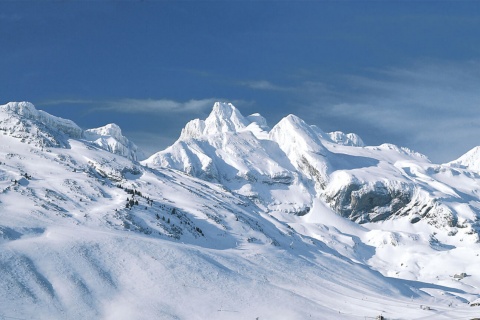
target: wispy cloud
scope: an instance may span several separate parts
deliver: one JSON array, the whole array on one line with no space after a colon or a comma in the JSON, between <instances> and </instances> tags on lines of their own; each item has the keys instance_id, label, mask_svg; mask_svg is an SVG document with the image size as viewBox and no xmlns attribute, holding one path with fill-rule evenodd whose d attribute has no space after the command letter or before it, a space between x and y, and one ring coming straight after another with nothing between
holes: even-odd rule
<instances>
[{"instance_id":1,"label":"wispy cloud","mask_svg":"<svg viewBox=\"0 0 480 320\"><path fill-rule=\"evenodd\" d=\"M429 155L435 160L445 161L452 160L451 155L455 154L459 155L476 145L480 145L480 90L480 64L476 62L457 64L442 62L419 63L409 68L392 68L385 70L375 70L368 76L345 76L346 87L356 89L344 95L343 99L322 110L332 116L340 117L347 121L364 123L365 127L376 128L381 132L387 132L403 138L403 143Z\"/></svg>"},{"instance_id":2,"label":"wispy cloud","mask_svg":"<svg viewBox=\"0 0 480 320\"><path fill-rule=\"evenodd\" d=\"M47 100L38 104L42 106L54 106L77 105L87 105L91 107L90 111L112 111L122 113L146 113L150 114L171 113L200 113L211 108L217 99L213 98L199 99L193 99L183 102L167 99L139 99L123 98L125 99L107 100L95 100L73 99L67 99Z\"/></svg>"},{"instance_id":3,"label":"wispy cloud","mask_svg":"<svg viewBox=\"0 0 480 320\"><path fill-rule=\"evenodd\" d=\"M165 99L153 100L155 99L123 99L105 102L103 105L96 108L98 110L111 110L124 113L188 113L200 113L212 107L213 103L218 99L211 98L203 99L197 100L193 99L183 102Z\"/></svg>"},{"instance_id":4,"label":"wispy cloud","mask_svg":"<svg viewBox=\"0 0 480 320\"><path fill-rule=\"evenodd\" d=\"M99 103L99 101L92 100L76 99L49 99L51 100L47 100L39 102L38 104L42 106L57 106L68 105L77 104L90 105Z\"/></svg>"},{"instance_id":5,"label":"wispy cloud","mask_svg":"<svg viewBox=\"0 0 480 320\"><path fill-rule=\"evenodd\" d=\"M240 82L240 85L248 87L252 89L259 90L264 90L283 91L287 91L292 89L288 87L284 87L277 85L276 85L269 81L265 80L253 80L251 81L246 81Z\"/></svg>"},{"instance_id":6,"label":"wispy cloud","mask_svg":"<svg viewBox=\"0 0 480 320\"><path fill-rule=\"evenodd\" d=\"M310 95L312 94L317 95L320 93L328 93L333 95L334 93L325 82L306 80L290 85L279 85L267 80L252 80L250 81L245 81L238 83L241 85L255 90L276 91L280 92L284 92L288 94L301 95Z\"/></svg>"}]
</instances>

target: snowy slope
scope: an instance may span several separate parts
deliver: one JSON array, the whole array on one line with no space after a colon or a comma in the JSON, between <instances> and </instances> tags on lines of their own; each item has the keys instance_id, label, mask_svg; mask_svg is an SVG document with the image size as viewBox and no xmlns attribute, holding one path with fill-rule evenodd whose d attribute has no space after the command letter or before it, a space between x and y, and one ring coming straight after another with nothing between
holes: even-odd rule
<instances>
[{"instance_id":1,"label":"snowy slope","mask_svg":"<svg viewBox=\"0 0 480 320\"><path fill-rule=\"evenodd\" d=\"M314 135L317 131L292 116L287 125L298 131L295 138L301 149L279 147L270 137L266 123L259 115L243 117L232 109L218 110L219 117L190 132L184 151L197 151L199 162L205 148L219 147L218 153L209 153L215 163L218 182L225 182L228 187L195 178L173 169L143 165L86 139L84 133L72 135L73 121L62 130L47 121L2 109L0 115L4 127L12 121L29 124L29 132L6 129L0 137L0 316L7 318L32 319L354 319L383 315L390 319L468 319L478 315L479 309L468 305L480 297L479 246L467 220L475 218L476 193L468 190L478 182L473 174L444 166L433 166L424 157L390 146L358 148ZM380 169L385 169L385 179L399 175L411 181L422 181L433 198L448 195L459 214L456 227L437 226L422 218L412 225L410 216L359 225L334 212L323 199L314 174L303 168L299 150L303 150L309 162L323 164L330 184L336 181L332 176L341 171L361 181L376 181ZM295 214L299 204L310 204L309 213ZM242 195L249 187L263 198ZM367 171L359 170L358 163L374 166ZM452 277L462 272L468 276L459 280ZM51 138L59 143L45 144L44 139ZM239 193L230 191L230 186L239 186ZM99 129L99 136L114 136ZM372 154L377 155L377 162L369 162ZM288 201L280 201L279 195L289 196ZM226 139L213 143L213 136ZM397 171L389 165L395 159Z\"/></svg>"}]
</instances>

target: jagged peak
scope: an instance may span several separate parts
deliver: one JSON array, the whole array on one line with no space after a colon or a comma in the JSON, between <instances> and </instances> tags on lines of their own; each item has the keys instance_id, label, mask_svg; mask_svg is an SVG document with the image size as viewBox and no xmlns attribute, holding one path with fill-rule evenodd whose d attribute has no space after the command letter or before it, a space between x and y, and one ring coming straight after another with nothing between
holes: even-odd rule
<instances>
[{"instance_id":1,"label":"jagged peak","mask_svg":"<svg viewBox=\"0 0 480 320\"><path fill-rule=\"evenodd\" d=\"M240 112L233 104L225 102L215 102L211 112L205 120L195 119L188 122L182 131L179 140L184 140L190 138L197 139L204 135L209 135L228 132L237 132L245 129L250 124L253 122L260 122L259 127L266 125L266 120L259 115L251 117L253 118L244 117Z\"/></svg>"},{"instance_id":2,"label":"jagged peak","mask_svg":"<svg viewBox=\"0 0 480 320\"><path fill-rule=\"evenodd\" d=\"M224 102L216 102L213 107L212 111L205 121L204 134L213 134L221 132L235 132L246 127L249 123L233 104Z\"/></svg>"},{"instance_id":3,"label":"jagged peak","mask_svg":"<svg viewBox=\"0 0 480 320\"><path fill-rule=\"evenodd\" d=\"M222 116L225 118L231 117L229 116L236 111L238 112L238 111L235 106L231 103L225 102L220 102L218 101L214 103L213 108L211 114L217 114Z\"/></svg>"}]
</instances>

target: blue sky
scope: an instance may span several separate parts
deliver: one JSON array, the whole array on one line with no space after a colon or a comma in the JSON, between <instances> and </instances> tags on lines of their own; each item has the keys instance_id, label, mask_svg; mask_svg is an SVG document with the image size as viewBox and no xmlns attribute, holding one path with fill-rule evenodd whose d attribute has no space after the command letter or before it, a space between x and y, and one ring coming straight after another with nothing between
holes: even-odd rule
<instances>
[{"instance_id":1,"label":"blue sky","mask_svg":"<svg viewBox=\"0 0 480 320\"><path fill-rule=\"evenodd\" d=\"M426 154L435 162L446 162L454 159L480 143L480 2L417 1L351 1L109 1L101 2L45 1L0 2L0 103L25 100L52 114L71 119L84 128L97 127L113 121L121 126L125 134L149 153L162 149L174 142L187 120L207 117L215 100L232 101L244 115L258 112L265 116L271 126L288 114L293 113L326 131L338 130L358 133L369 146L388 142L407 147Z\"/></svg>"}]
</instances>

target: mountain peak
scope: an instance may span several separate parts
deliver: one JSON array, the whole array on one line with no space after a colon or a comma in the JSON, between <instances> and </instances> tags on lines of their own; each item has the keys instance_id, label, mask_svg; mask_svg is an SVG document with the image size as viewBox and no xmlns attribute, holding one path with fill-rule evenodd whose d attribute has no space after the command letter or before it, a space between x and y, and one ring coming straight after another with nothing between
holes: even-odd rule
<instances>
[{"instance_id":1,"label":"mountain peak","mask_svg":"<svg viewBox=\"0 0 480 320\"><path fill-rule=\"evenodd\" d=\"M2 111L6 111L7 112L16 114L20 116L24 116L28 118L36 117L38 116L38 112L34 105L29 102L24 101L20 102L10 102L5 105L1 106Z\"/></svg>"},{"instance_id":2,"label":"mountain peak","mask_svg":"<svg viewBox=\"0 0 480 320\"><path fill-rule=\"evenodd\" d=\"M234 105L230 103L224 102L222 102L216 101L213 106L212 113L230 115L236 110L238 111Z\"/></svg>"},{"instance_id":3,"label":"mountain peak","mask_svg":"<svg viewBox=\"0 0 480 320\"><path fill-rule=\"evenodd\" d=\"M274 126L270 132L270 138L275 141L284 148L289 150L284 150L287 154L294 150L311 151L317 153L324 153L324 148L316 132L306 123L300 118L292 114L290 114L282 119Z\"/></svg>"},{"instance_id":4,"label":"mountain peak","mask_svg":"<svg viewBox=\"0 0 480 320\"><path fill-rule=\"evenodd\" d=\"M104 126L98 128L86 130L86 133L93 133L104 136L111 136L117 139L118 140L122 140L126 138L122 135L122 133L121 129L117 124L113 123L111 123Z\"/></svg>"},{"instance_id":5,"label":"mountain peak","mask_svg":"<svg viewBox=\"0 0 480 320\"><path fill-rule=\"evenodd\" d=\"M205 127L204 134L213 134L221 132L235 132L246 127L249 123L238 110L234 105L230 103L220 102L216 102L213 107L212 111L205 121Z\"/></svg>"},{"instance_id":6,"label":"mountain peak","mask_svg":"<svg viewBox=\"0 0 480 320\"><path fill-rule=\"evenodd\" d=\"M476 146L463 155L457 159L448 163L450 165L454 167L464 168L475 171L480 172L480 146Z\"/></svg>"},{"instance_id":7,"label":"mountain peak","mask_svg":"<svg viewBox=\"0 0 480 320\"><path fill-rule=\"evenodd\" d=\"M190 121L183 129L179 139L184 140L190 138L197 139L204 135L209 135L227 132L236 132L245 128L252 122L243 116L233 104L224 102L215 102L212 110L208 117L204 120L196 119Z\"/></svg>"},{"instance_id":8,"label":"mountain peak","mask_svg":"<svg viewBox=\"0 0 480 320\"><path fill-rule=\"evenodd\" d=\"M113 123L111 123L104 126L97 128L85 130L84 134L86 139L94 143L100 147L113 153L121 155L126 157L132 160L142 160L146 157L140 149L132 142L123 135L120 127Z\"/></svg>"}]
</instances>

